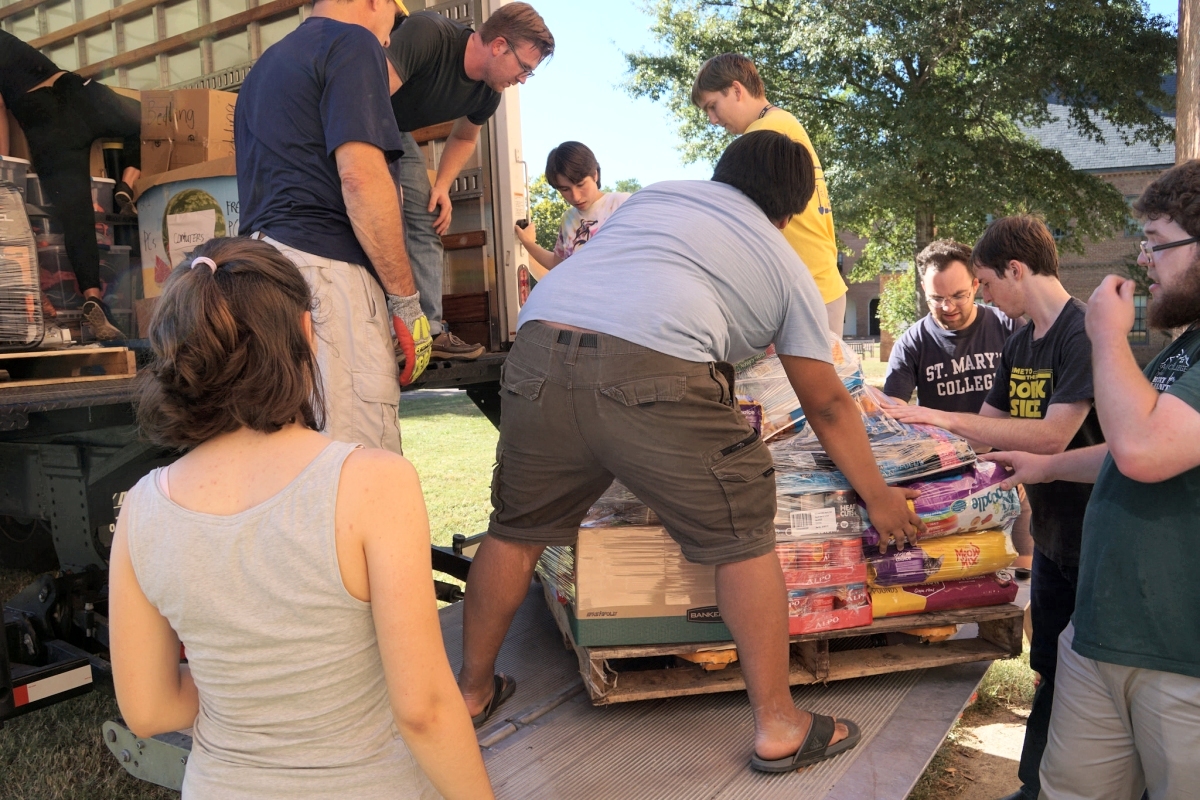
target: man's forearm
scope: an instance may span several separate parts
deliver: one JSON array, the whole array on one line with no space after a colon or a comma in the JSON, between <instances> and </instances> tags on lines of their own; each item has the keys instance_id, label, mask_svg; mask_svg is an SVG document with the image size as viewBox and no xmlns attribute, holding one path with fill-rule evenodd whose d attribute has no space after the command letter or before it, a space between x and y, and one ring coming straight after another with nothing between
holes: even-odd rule
<instances>
[{"instance_id":1,"label":"man's forearm","mask_svg":"<svg viewBox=\"0 0 1200 800\"><path fill-rule=\"evenodd\" d=\"M385 171L355 180L343 180L343 197L355 235L371 262L385 291L389 294L407 296L417 291L406 249L399 197L389 172Z\"/></svg>"},{"instance_id":2,"label":"man's forearm","mask_svg":"<svg viewBox=\"0 0 1200 800\"><path fill-rule=\"evenodd\" d=\"M972 442L1003 451L1013 450L1048 455L1062 452L1063 448L1055 437L1048 436L1047 420L1024 419L1005 417L995 417L960 412L943 414L944 424L939 420L939 426Z\"/></svg>"},{"instance_id":3,"label":"man's forearm","mask_svg":"<svg viewBox=\"0 0 1200 800\"><path fill-rule=\"evenodd\" d=\"M1050 457L1052 461L1049 466L1050 480L1083 483L1095 483L1103 463L1109 452L1107 443L1068 451Z\"/></svg>"}]
</instances>

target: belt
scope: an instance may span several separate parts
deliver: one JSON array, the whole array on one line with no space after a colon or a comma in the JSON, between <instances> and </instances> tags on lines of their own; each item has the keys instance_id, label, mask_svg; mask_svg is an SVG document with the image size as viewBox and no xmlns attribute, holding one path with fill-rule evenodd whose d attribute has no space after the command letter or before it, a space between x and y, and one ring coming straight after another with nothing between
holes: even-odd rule
<instances>
[{"instance_id":1,"label":"belt","mask_svg":"<svg viewBox=\"0 0 1200 800\"><path fill-rule=\"evenodd\" d=\"M578 333L579 337L579 347L588 348L598 348L598 338L599 334L593 333L583 333L567 330L558 330L557 344L570 345L574 334Z\"/></svg>"}]
</instances>

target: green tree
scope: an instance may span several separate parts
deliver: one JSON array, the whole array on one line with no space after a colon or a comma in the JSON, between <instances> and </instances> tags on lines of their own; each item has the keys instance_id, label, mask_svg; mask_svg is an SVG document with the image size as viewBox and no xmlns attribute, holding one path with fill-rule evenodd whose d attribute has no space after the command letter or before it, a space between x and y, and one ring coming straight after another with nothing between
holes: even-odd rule
<instances>
[{"instance_id":1,"label":"green tree","mask_svg":"<svg viewBox=\"0 0 1200 800\"><path fill-rule=\"evenodd\" d=\"M570 208L558 191L549 185L543 174L538 176L530 185L530 218L536 228L536 241L541 247L553 251L563 216ZM638 179L619 179L614 187L603 186L603 191L608 192L614 191L633 193L642 188Z\"/></svg>"},{"instance_id":2,"label":"green tree","mask_svg":"<svg viewBox=\"0 0 1200 800\"><path fill-rule=\"evenodd\" d=\"M1123 141L1169 142L1174 131L1158 112L1173 108L1173 98L1162 91L1161 76L1174 71L1176 39L1166 18L1149 15L1139 0L845 0L654 0L655 30L662 51L628 53L629 93L665 102L680 119L685 158L714 160L730 139L690 104L690 87L702 61L721 52L739 52L756 61L771 101L795 114L804 124L824 165L838 227L869 239L850 279L869 280L884 266L915 262L913 255L938 236L974 241L992 216L1028 211L1041 213L1051 227L1065 232L1061 247L1079 252L1086 238L1101 238L1124 225L1126 210L1120 193L1097 177L1073 170L1059 151L1044 149L1025 132L1065 112L1074 131L1103 142L1099 121L1115 124Z\"/></svg>"},{"instance_id":3,"label":"green tree","mask_svg":"<svg viewBox=\"0 0 1200 800\"><path fill-rule=\"evenodd\" d=\"M562 220L569 207L558 191L549 185L544 175L539 175L530 185L530 220L535 225L537 245L549 250L553 250Z\"/></svg>"}]
</instances>

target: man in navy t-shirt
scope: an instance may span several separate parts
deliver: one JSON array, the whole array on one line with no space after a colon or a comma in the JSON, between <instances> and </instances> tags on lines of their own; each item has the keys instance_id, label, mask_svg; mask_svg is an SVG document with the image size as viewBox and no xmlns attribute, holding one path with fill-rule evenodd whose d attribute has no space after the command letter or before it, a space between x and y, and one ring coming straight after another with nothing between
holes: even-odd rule
<instances>
[{"instance_id":1,"label":"man in navy t-shirt","mask_svg":"<svg viewBox=\"0 0 1200 800\"><path fill-rule=\"evenodd\" d=\"M948 240L939 240L930 244L917 256L917 265L930 312L911 326L896 343L889 359L884 393L903 402L909 401L915 388L919 405L946 411L978 413L990 391L1004 344L1010 334L1024 326L1024 320L1009 318L997 309L974 303L979 283L971 266L971 249L963 244Z\"/></svg>"},{"instance_id":2,"label":"man in navy t-shirt","mask_svg":"<svg viewBox=\"0 0 1200 800\"><path fill-rule=\"evenodd\" d=\"M273 244L300 268L316 297L317 353L327 411L325 431L334 438L400 452L398 371L392 337L393 329L406 355L401 384L415 380L428 362L431 339L406 253L399 199L389 166L400 157L403 145L389 101L388 66L383 48L403 6L393 0L317 0L310 18L262 55L244 82L235 114L235 134L242 231Z\"/></svg>"}]
</instances>

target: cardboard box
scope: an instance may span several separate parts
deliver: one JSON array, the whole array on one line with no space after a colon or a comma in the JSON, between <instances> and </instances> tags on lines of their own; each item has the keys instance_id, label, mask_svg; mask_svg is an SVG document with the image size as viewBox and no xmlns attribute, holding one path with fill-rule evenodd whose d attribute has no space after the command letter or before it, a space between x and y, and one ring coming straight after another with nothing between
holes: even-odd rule
<instances>
[{"instance_id":1,"label":"cardboard box","mask_svg":"<svg viewBox=\"0 0 1200 800\"><path fill-rule=\"evenodd\" d=\"M171 159L171 170L233 156L234 152L234 112L237 95L233 93L203 89L176 90L172 93L175 127Z\"/></svg>"},{"instance_id":2,"label":"cardboard box","mask_svg":"<svg viewBox=\"0 0 1200 800\"><path fill-rule=\"evenodd\" d=\"M220 236L237 236L239 228L239 205L234 156L224 158L139 179L137 200L143 274L144 297L158 297L174 266L185 260L195 248L212 238Z\"/></svg>"},{"instance_id":3,"label":"cardboard box","mask_svg":"<svg viewBox=\"0 0 1200 800\"><path fill-rule=\"evenodd\" d=\"M538 565L538 572L564 607L576 643L583 646L605 646L691 642L731 641L732 635L717 609L714 568L688 562L675 542L661 526L581 528L576 547L549 547ZM841 567L786 572L789 583L789 632L793 635L869 625L872 619L863 562ZM799 601L804 597L822 594L836 595L828 608ZM855 589L848 605L845 599L848 589Z\"/></svg>"},{"instance_id":4,"label":"cardboard box","mask_svg":"<svg viewBox=\"0 0 1200 800\"><path fill-rule=\"evenodd\" d=\"M728 641L732 638L717 609L713 567L688 563L680 549L661 526L582 528L575 547L550 547L537 568L544 581L553 587L566 608L575 643L585 646L687 642Z\"/></svg>"},{"instance_id":5,"label":"cardboard box","mask_svg":"<svg viewBox=\"0 0 1200 800\"><path fill-rule=\"evenodd\" d=\"M188 89L172 91L154 90L142 92L142 173L147 176L228 157L234 155L234 139L233 118L237 94L205 89Z\"/></svg>"}]
</instances>

